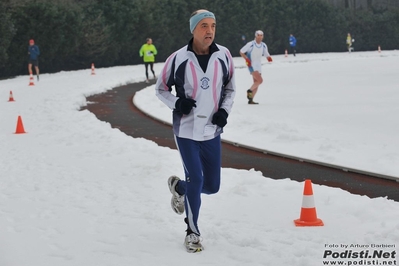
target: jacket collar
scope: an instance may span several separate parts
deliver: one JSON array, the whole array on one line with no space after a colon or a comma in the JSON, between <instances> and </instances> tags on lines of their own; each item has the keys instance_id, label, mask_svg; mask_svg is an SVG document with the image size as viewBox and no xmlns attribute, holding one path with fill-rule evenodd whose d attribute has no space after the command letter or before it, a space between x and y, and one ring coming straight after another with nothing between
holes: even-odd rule
<instances>
[{"instance_id":1,"label":"jacket collar","mask_svg":"<svg viewBox=\"0 0 399 266\"><path fill-rule=\"evenodd\" d=\"M213 41L209 48L210 50L210 54L214 53L215 52L219 51L219 49L214 41ZM192 47L193 43L193 38L191 38L188 44L187 50L193 52L195 55L195 53Z\"/></svg>"}]
</instances>

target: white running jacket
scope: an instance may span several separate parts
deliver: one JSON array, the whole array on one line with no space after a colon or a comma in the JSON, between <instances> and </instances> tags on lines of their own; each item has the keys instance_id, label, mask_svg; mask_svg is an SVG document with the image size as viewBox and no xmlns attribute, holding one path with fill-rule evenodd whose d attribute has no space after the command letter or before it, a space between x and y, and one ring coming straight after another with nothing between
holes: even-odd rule
<instances>
[{"instance_id":1,"label":"white running jacket","mask_svg":"<svg viewBox=\"0 0 399 266\"><path fill-rule=\"evenodd\" d=\"M231 110L235 93L235 87L234 66L232 57L229 51L226 47L213 43L210 48L211 54L207 65L206 72L203 71L196 56L192 50L190 43L174 53L168 58L161 73L158 78L155 88L157 97L171 109L173 110L173 132L178 137L191 139L197 141L203 141L212 139L222 133L223 129L211 123L213 115L221 107L229 114ZM175 103L180 97L190 98L196 100L196 105L187 116L175 110ZM171 93L174 86L175 93Z\"/></svg>"},{"instance_id":2,"label":"white running jacket","mask_svg":"<svg viewBox=\"0 0 399 266\"><path fill-rule=\"evenodd\" d=\"M255 40L249 42L240 49L240 52L245 53L247 56L251 61L251 65L254 71L259 71L257 72L262 73L262 66L261 61L264 55L266 57L270 56L267 45L263 42L262 41L259 45Z\"/></svg>"}]
</instances>

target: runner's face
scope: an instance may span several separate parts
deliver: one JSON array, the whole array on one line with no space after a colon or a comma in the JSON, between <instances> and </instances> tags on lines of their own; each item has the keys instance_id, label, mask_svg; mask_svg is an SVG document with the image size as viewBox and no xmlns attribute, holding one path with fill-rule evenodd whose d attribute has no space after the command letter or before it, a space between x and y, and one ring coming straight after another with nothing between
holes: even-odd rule
<instances>
[{"instance_id":1,"label":"runner's face","mask_svg":"<svg viewBox=\"0 0 399 266\"><path fill-rule=\"evenodd\" d=\"M212 18L205 18L200 21L196 27L193 32L193 36L196 42L197 42L203 45L200 46L210 46L214 40L216 29L216 24L214 19Z\"/></svg>"},{"instance_id":2,"label":"runner's face","mask_svg":"<svg viewBox=\"0 0 399 266\"><path fill-rule=\"evenodd\" d=\"M264 34L257 34L256 37L256 42L261 42L262 41L264 36L262 35Z\"/></svg>"}]
</instances>

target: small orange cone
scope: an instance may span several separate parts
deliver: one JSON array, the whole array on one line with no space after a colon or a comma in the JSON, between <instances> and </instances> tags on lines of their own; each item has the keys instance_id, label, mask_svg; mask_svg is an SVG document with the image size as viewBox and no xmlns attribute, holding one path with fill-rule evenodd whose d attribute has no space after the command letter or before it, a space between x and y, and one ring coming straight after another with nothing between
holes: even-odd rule
<instances>
[{"instance_id":1,"label":"small orange cone","mask_svg":"<svg viewBox=\"0 0 399 266\"><path fill-rule=\"evenodd\" d=\"M322 220L317 218L316 210L314 200L311 180L307 179L305 182L304 188L302 205L300 217L299 219L294 220L295 225L298 226L323 226L324 224Z\"/></svg>"},{"instance_id":2,"label":"small orange cone","mask_svg":"<svg viewBox=\"0 0 399 266\"><path fill-rule=\"evenodd\" d=\"M14 100L12 91L10 91L9 98L8 102L13 102Z\"/></svg>"},{"instance_id":3,"label":"small orange cone","mask_svg":"<svg viewBox=\"0 0 399 266\"><path fill-rule=\"evenodd\" d=\"M288 52L286 48L285 53L285 57L288 57Z\"/></svg>"},{"instance_id":4,"label":"small orange cone","mask_svg":"<svg viewBox=\"0 0 399 266\"><path fill-rule=\"evenodd\" d=\"M379 44L378 49L379 54L381 52L381 48Z\"/></svg>"},{"instance_id":5,"label":"small orange cone","mask_svg":"<svg viewBox=\"0 0 399 266\"><path fill-rule=\"evenodd\" d=\"M33 76L34 75L30 74L30 79L29 86L34 86L35 85L34 82Z\"/></svg>"},{"instance_id":6,"label":"small orange cone","mask_svg":"<svg viewBox=\"0 0 399 266\"><path fill-rule=\"evenodd\" d=\"M17 125L15 134L21 134L26 133L24 129L24 127L22 121L21 116L18 116Z\"/></svg>"},{"instance_id":7,"label":"small orange cone","mask_svg":"<svg viewBox=\"0 0 399 266\"><path fill-rule=\"evenodd\" d=\"M92 63L91 68L91 75L95 75L95 70L94 63Z\"/></svg>"}]
</instances>

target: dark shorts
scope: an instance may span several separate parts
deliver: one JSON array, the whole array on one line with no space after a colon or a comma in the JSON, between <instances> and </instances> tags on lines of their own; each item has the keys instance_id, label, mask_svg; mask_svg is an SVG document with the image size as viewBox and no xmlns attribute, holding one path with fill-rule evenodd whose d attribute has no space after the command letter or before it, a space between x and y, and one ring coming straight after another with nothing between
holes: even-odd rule
<instances>
[{"instance_id":1,"label":"dark shorts","mask_svg":"<svg viewBox=\"0 0 399 266\"><path fill-rule=\"evenodd\" d=\"M38 60L35 60L29 59L29 64L31 64L36 67L38 67L39 63Z\"/></svg>"}]
</instances>

